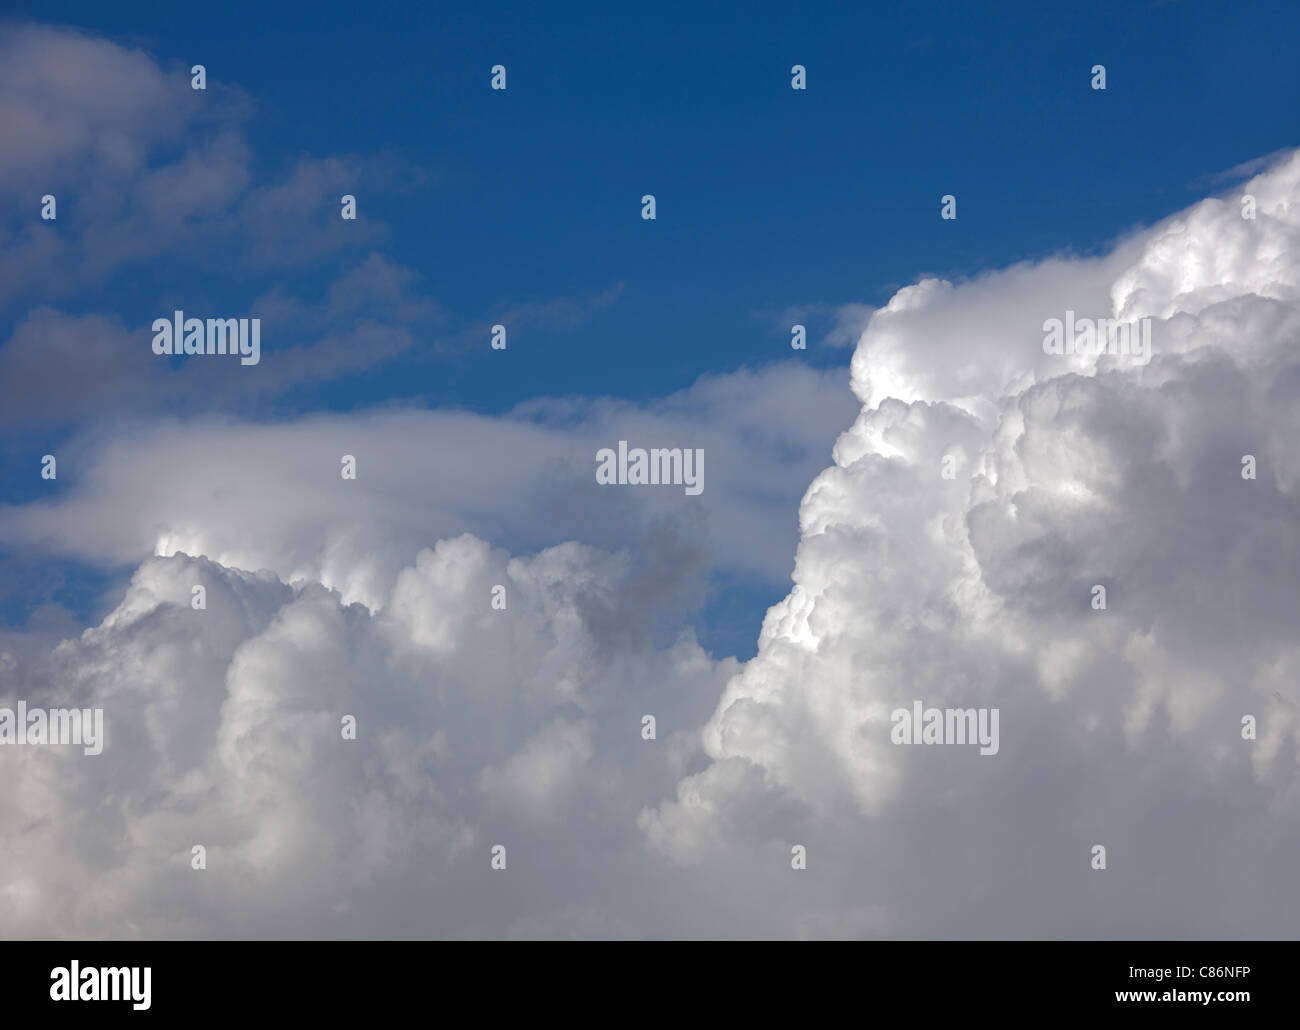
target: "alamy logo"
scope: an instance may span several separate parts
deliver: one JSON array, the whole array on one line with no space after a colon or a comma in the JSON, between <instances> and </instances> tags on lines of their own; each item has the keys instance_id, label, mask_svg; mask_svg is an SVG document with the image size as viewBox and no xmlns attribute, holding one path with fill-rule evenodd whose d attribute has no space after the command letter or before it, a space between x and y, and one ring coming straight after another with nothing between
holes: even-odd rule
<instances>
[{"instance_id":1,"label":"alamy logo","mask_svg":"<svg viewBox=\"0 0 1300 1030\"><path fill-rule=\"evenodd\" d=\"M1043 350L1046 355L1078 355L1096 357L1103 354L1131 356L1140 364L1146 364L1151 358L1151 334L1150 317L1145 317L1135 322L1115 319L1102 319L1076 318L1074 310L1066 310L1065 319L1049 318L1043 324L1044 337Z\"/></svg>"},{"instance_id":2,"label":"alamy logo","mask_svg":"<svg viewBox=\"0 0 1300 1030\"><path fill-rule=\"evenodd\" d=\"M891 715L891 739L894 744L979 744L981 756L996 755L999 749L999 709L950 709L924 708L923 701L915 700L911 710L903 708L895 709Z\"/></svg>"},{"instance_id":3,"label":"alamy logo","mask_svg":"<svg viewBox=\"0 0 1300 1030\"><path fill-rule=\"evenodd\" d=\"M74 960L69 967L55 967L50 974L51 981L50 996L53 1001L131 1001L133 1010L144 1011L151 1007L151 967L89 967L81 970L79 962Z\"/></svg>"},{"instance_id":4,"label":"alamy logo","mask_svg":"<svg viewBox=\"0 0 1300 1030\"><path fill-rule=\"evenodd\" d=\"M173 319L157 318L152 325L153 336L152 351L158 355L184 354L188 355L241 354L241 365L257 365L260 360L260 318L218 319L185 318L182 310L175 310Z\"/></svg>"},{"instance_id":5,"label":"alamy logo","mask_svg":"<svg viewBox=\"0 0 1300 1030\"><path fill-rule=\"evenodd\" d=\"M704 452L702 448L690 449L628 448L626 440L619 440L617 454L612 448L603 448L597 451L596 482L603 485L684 485L686 495L699 495L704 488L703 479Z\"/></svg>"},{"instance_id":6,"label":"alamy logo","mask_svg":"<svg viewBox=\"0 0 1300 1030\"><path fill-rule=\"evenodd\" d=\"M16 709L0 708L0 744L61 745L82 745L86 755L100 755L103 748L103 709L28 709L26 702L19 700Z\"/></svg>"}]
</instances>

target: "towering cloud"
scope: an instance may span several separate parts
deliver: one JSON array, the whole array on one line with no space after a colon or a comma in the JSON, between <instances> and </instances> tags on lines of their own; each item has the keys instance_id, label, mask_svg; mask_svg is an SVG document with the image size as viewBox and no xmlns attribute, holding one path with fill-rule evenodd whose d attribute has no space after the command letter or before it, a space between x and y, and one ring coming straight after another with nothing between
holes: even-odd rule
<instances>
[{"instance_id":1,"label":"towering cloud","mask_svg":"<svg viewBox=\"0 0 1300 1030\"><path fill-rule=\"evenodd\" d=\"M853 386L864 408L804 498L794 589L765 619L758 654L729 684L703 735L711 765L680 782L675 798L641 815L647 843L671 862L747 869L778 912L771 925L795 932L879 932L895 935L1280 935L1294 932L1300 901L1287 885L1297 844L1300 525L1295 444L1300 392L1300 154L1292 154L1230 196L1207 200L1122 245L1108 258L1017 267L956 286L930 279L899 292L866 328L852 362ZM940 707L1000 707L1002 748L995 760L963 748L901 748L890 743L889 713L918 699ZM1070 309L1098 318L1152 319L1154 354L1148 365L1117 355L1055 357L1044 353L1041 323ZM781 854L796 842L808 846L808 872L792 873ZM1107 847L1107 869L1092 869L1091 847ZM1245 716L1255 717L1258 740L1242 739ZM1256 218L1243 218L1242 193L1255 198Z\"/></svg>"}]
</instances>

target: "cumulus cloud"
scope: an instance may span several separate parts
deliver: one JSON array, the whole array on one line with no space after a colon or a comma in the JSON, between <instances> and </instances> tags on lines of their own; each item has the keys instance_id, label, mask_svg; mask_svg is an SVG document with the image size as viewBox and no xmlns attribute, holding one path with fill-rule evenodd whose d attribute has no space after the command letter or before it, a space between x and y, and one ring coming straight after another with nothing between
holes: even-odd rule
<instances>
[{"instance_id":1,"label":"cumulus cloud","mask_svg":"<svg viewBox=\"0 0 1300 1030\"><path fill-rule=\"evenodd\" d=\"M1292 937L1300 908L1292 883L1300 830L1297 606L1300 391L1300 153L1290 153L1239 188L1257 198L1258 218L1242 219L1237 193L1207 200L1093 258L1057 258L954 283L923 280L872 314L854 353L850 380L861 409L802 498L792 591L768 612L751 662L714 661L688 633L665 641L652 629L656 612L679 605L696 526L653 536L659 513L589 479L593 439L688 430L706 448L711 545L733 562L766 538L745 510L777 503L757 454L805 462L820 378L787 368L707 380L656 406L585 400L536 402L499 421L443 412L385 412L266 425L194 420L120 428L69 452L72 488L53 501L12 506L0 513L0 540L106 563L143 561L119 606L48 656L5 644L0 685L32 703L103 705L109 744L97 759L54 748L0 748L0 913L16 935ZM891 711L924 705L1001 711L999 751L892 744ZM1152 356L1045 354L1043 322L1069 311L1087 318L1152 319ZM525 542L513 557L488 543L510 510L562 532L585 514L584 543ZM358 481L339 480L340 454L358 455ZM491 845L507 846L508 870L489 869ZM208 846L208 869L190 869L192 845ZM342 715L357 716L358 740L340 739ZM207 585L207 610L189 607L192 585ZM657 715L658 739L640 738L644 713ZM791 869L792 846L807 847L807 870ZM489 605L496 584L507 586L507 611ZM1107 869L1089 867L1095 844L1107 847ZM1258 740L1241 738L1244 715L1258 720ZM1242 478L1242 456L1255 456L1258 478Z\"/></svg>"},{"instance_id":2,"label":"cumulus cloud","mask_svg":"<svg viewBox=\"0 0 1300 1030\"><path fill-rule=\"evenodd\" d=\"M628 794L648 799L670 782L672 764L652 760L639 735L641 706L659 711L668 738L702 716L701 701L716 693L730 665L710 662L689 635L657 651L642 634L614 634L607 627L642 614L618 590L628 571L626 560L572 544L515 559L465 535L424 551L399 577L383 613L374 615L314 583L291 588L268 573L249 574L183 555L148 560L139 568L121 603L100 625L57 647L40 674L50 686L28 701L104 707L108 744L97 767L79 762L77 748L5 747L0 752L7 789L0 804L0 907L7 933L18 935L464 934L477 925L502 934L544 899L509 902L519 888L481 874L491 844L507 846L508 872L527 885L551 884L559 897L581 901L586 864L560 817L597 825L603 848L635 846L636 831L622 804ZM192 846L206 847L208 869L191 869ZM506 610L490 608L491 588L506 587ZM206 609L191 608L192 587L206 587ZM342 719L356 718L356 741L343 740Z\"/></svg>"},{"instance_id":3,"label":"cumulus cloud","mask_svg":"<svg viewBox=\"0 0 1300 1030\"><path fill-rule=\"evenodd\" d=\"M681 781L674 797L640 817L648 845L676 864L726 865L770 886L790 933L828 932L817 907L852 898L863 917L843 930L901 935L1289 935L1300 912L1287 870L1299 839L1298 720L1275 692L1300 674L1294 582L1300 574L1295 439L1300 363L1300 154L1293 153L1241 188L1258 201L1258 219L1243 219L1237 195L1207 200L1093 260L1054 260L952 284L929 279L899 292L870 322L853 357L852 384L864 408L803 500L794 590L765 617L758 654L729 684L703 735L711 765ZM890 713L919 699L934 707L1001 709L1001 752L988 758L971 748L916 748L890 743ZM1067 358L1044 354L1042 322L1072 309L1089 318L1153 319L1154 357L1145 364L1115 353ZM780 851L792 842L809 846L809 885L795 884ZM1089 868L1093 844L1109 846L1108 870ZM1257 717L1259 741L1242 740L1242 716ZM1242 479L1244 454L1258 458L1258 480ZM1108 587L1106 611L1089 604L1095 584ZM945 455L959 474L942 477Z\"/></svg>"}]
</instances>

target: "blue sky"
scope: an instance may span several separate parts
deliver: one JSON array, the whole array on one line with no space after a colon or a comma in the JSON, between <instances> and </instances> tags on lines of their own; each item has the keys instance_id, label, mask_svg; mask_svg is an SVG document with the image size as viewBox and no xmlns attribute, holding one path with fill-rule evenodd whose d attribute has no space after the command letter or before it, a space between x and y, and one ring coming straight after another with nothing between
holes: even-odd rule
<instances>
[{"instance_id":1,"label":"blue sky","mask_svg":"<svg viewBox=\"0 0 1300 1030\"><path fill-rule=\"evenodd\" d=\"M1300 28L1295 4L1254 4L1248 19L1227 3L1017 5L667 5L651 12L608 5L417 4L368 9L321 3L308 16L286 7L136 4L125 10L56 1L24 12L144 49L170 70L203 62L214 88L202 99L216 111L240 110L254 180L281 181L304 155L354 155L368 164L353 186L363 220L384 224L371 249L410 271L412 292L432 305L409 321L418 343L389 360L263 398L230 400L245 416L273 418L402 402L499 414L535 397L576 395L644 401L685 389L700 377L787 359L791 308L810 326L811 347L797 358L819 368L845 367L852 349L826 342L844 305L882 305L895 290L927 274L954 279L1059 252L1093 254L1121 234L1185 206L1226 170L1294 142L1300 108L1293 52L1277 44ZM143 325L172 304L243 310L273 287L317 299L356 261L351 251L269 269L253 266L201 232L157 259L130 263L56 298L63 312L114 314L127 326ZM758 617L785 586L740 581L726 588L700 631L726 650L750 650ZM33 433L11 426L1 452L7 499L20 502L52 488L26 475L32 451L86 429L75 422ZM2 339L45 297L20 294L0 310ZM511 322L509 362L485 348L488 325ZM488 89L489 67L507 65L508 91ZM808 91L790 90L790 65L808 67ZM958 197L958 220L939 220L939 197ZM79 216L76 188L61 197L64 223ZM641 221L639 198L655 193L659 219ZM1088 88L1093 63L1107 66L1107 91ZM4 606L11 621L31 608Z\"/></svg>"}]
</instances>

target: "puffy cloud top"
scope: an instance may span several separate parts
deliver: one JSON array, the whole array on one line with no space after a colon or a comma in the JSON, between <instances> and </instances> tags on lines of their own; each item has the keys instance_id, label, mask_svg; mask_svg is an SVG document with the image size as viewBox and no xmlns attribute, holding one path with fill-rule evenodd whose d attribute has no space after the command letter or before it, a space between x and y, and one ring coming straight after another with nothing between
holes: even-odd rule
<instances>
[{"instance_id":1,"label":"puffy cloud top","mask_svg":"<svg viewBox=\"0 0 1300 1030\"><path fill-rule=\"evenodd\" d=\"M1238 195L1205 201L1095 259L1024 265L958 285L929 279L899 292L865 329L852 362L853 387L865 405L802 502L794 589L765 619L758 654L729 684L703 735L710 766L681 781L675 798L641 815L649 845L675 863L731 862L778 887L784 845L805 842L827 912L787 885L779 894L787 930L825 934L835 899L857 901L841 930L905 935L1281 935L1293 931L1300 906L1284 872L1297 844L1297 707L1300 538L1295 441L1300 404L1300 154L1292 154L1242 188L1257 201L1256 219L1244 219ZM999 708L1002 749L993 757L971 748L916 748L892 744L890 714L919 700L936 708ZM1120 354L1046 355L1043 323L1072 311L1080 318L1152 319L1150 363ZM1092 845L1109 847L1108 870L1090 869ZM1258 741L1242 739L1246 715L1258 721ZM1106 587L1106 610L1093 608L1094 586ZM1243 478L1245 455L1253 456L1258 478Z\"/></svg>"}]
</instances>

